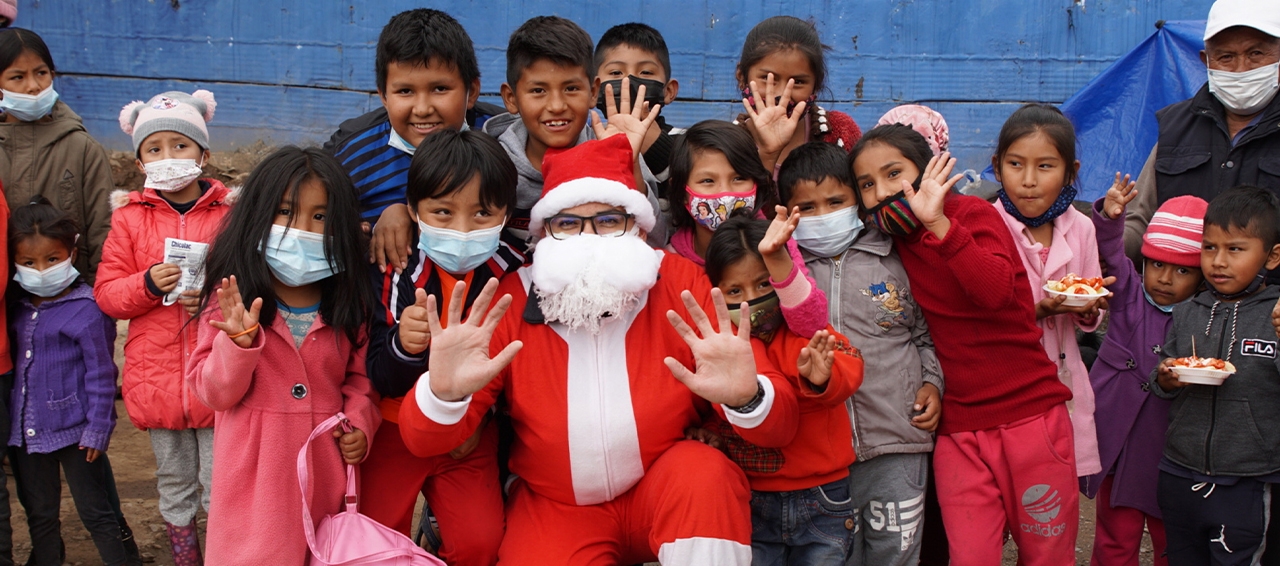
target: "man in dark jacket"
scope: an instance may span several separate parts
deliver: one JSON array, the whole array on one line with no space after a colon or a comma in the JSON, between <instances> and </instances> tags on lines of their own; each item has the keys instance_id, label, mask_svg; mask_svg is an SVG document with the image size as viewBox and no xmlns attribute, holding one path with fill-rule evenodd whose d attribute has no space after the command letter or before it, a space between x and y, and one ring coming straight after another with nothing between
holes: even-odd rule
<instances>
[{"instance_id":1,"label":"man in dark jacket","mask_svg":"<svg viewBox=\"0 0 1280 566\"><path fill-rule=\"evenodd\" d=\"M1175 196L1194 195L1209 201L1226 189L1245 184L1260 186L1280 194L1280 98L1276 98L1280 78L1280 0L1217 0L1210 9L1201 57L1208 69L1208 82L1191 98L1158 111L1159 134L1157 143L1138 178L1138 197L1129 207L1125 230L1126 253L1140 262L1139 248L1148 222L1160 204Z\"/></svg>"}]
</instances>

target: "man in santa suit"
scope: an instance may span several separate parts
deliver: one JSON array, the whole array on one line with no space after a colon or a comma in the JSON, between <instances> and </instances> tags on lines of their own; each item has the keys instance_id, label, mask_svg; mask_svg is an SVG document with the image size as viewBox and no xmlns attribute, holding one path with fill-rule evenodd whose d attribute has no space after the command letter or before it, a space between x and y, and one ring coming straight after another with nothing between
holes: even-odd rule
<instances>
[{"instance_id":1,"label":"man in santa suit","mask_svg":"<svg viewBox=\"0 0 1280 566\"><path fill-rule=\"evenodd\" d=\"M506 534L499 553L499 564L630 564L657 559L665 565L748 565L751 560L750 489L743 473L718 450L685 438L686 428L698 426L720 404L727 420L758 444L782 446L791 440L771 431L793 429L798 416L797 399L766 361L755 359L746 325L734 332L722 297L693 262L646 246L645 237L656 221L650 204L634 186L634 151L626 136L619 135L559 152L549 150L543 162L545 193L532 210L530 233L541 234L532 263L498 285L490 281L464 321L461 312L463 285L458 284L443 328L430 304L432 347L429 368L403 403L400 416L405 445L419 457L445 453L468 438L502 394L515 430L509 468L518 477L510 487ZM501 297L485 316L494 295Z\"/></svg>"}]
</instances>

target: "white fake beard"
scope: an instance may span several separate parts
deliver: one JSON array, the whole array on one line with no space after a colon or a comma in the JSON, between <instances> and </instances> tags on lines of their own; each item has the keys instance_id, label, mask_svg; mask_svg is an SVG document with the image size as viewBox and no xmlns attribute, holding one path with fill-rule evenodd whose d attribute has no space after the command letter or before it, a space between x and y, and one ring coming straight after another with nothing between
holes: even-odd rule
<instances>
[{"instance_id":1,"label":"white fake beard","mask_svg":"<svg viewBox=\"0 0 1280 566\"><path fill-rule=\"evenodd\" d=\"M592 234L583 234L562 240L546 237L538 243L531 269L531 274L542 312L547 322L560 322L571 330L586 329L594 334L599 332L601 319L607 314L617 316L625 315L656 282L662 256L637 236L629 234L618 237L603 237Z\"/></svg>"}]
</instances>

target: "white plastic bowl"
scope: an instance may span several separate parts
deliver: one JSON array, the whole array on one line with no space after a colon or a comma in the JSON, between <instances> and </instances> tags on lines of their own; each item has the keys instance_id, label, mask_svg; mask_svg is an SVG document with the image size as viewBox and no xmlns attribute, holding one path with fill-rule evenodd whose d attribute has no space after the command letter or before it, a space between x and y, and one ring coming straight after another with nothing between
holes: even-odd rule
<instances>
[{"instance_id":1,"label":"white plastic bowl","mask_svg":"<svg viewBox=\"0 0 1280 566\"><path fill-rule=\"evenodd\" d=\"M1170 367L1180 382L1188 384L1194 384L1220 386L1229 376L1233 375L1234 371L1219 370L1208 368L1189 368L1174 366Z\"/></svg>"},{"instance_id":2,"label":"white plastic bowl","mask_svg":"<svg viewBox=\"0 0 1280 566\"><path fill-rule=\"evenodd\" d=\"M1052 290L1047 283L1042 289L1050 296L1066 296L1063 306L1074 307L1084 306L1095 300L1105 297L1110 292L1104 288L1098 294L1092 295L1083 295Z\"/></svg>"}]
</instances>

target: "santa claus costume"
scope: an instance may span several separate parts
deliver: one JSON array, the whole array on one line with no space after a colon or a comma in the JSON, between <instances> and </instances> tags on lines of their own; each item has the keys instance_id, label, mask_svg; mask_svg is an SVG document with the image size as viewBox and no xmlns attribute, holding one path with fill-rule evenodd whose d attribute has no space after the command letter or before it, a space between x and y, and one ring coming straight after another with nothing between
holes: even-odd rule
<instances>
[{"instance_id":1,"label":"santa claus costume","mask_svg":"<svg viewBox=\"0 0 1280 566\"><path fill-rule=\"evenodd\" d=\"M496 296L510 295L513 301L493 333L490 348L495 358L513 341L520 340L524 347L487 386L456 402L443 401L431 388L430 374L423 375L400 409L401 432L408 448L422 457L447 452L471 435L501 393L516 431L509 464L515 476L507 505L507 532L498 556L501 564L624 564L659 560L665 565L747 565L751 559L750 491L744 474L719 451L685 437L684 432L712 413L712 405L676 379L663 361L667 356L692 369L694 352L667 319L667 311L686 313L679 294L688 289L710 313L710 285L701 269L683 258L647 247L637 230L612 237L587 234L539 243L533 264L504 279ZM632 152L623 135L561 151L549 151L543 163L546 190L532 211L531 233L541 234L546 218L584 203L602 203L626 210L640 230L649 231L656 221L645 196L633 189ZM798 403L780 375L756 375L757 396L750 404L726 410L728 421L758 436L795 427ZM621 300L603 316L573 318L565 314L611 294ZM769 368L767 361L756 359L756 368Z\"/></svg>"}]
</instances>

